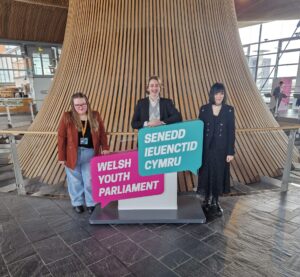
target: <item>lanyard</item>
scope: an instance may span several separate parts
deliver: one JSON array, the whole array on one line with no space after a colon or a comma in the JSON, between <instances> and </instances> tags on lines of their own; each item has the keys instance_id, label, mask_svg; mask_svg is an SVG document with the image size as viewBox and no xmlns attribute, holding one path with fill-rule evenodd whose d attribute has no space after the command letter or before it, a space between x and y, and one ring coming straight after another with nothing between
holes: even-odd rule
<instances>
[{"instance_id":1,"label":"lanyard","mask_svg":"<svg viewBox=\"0 0 300 277\"><path fill-rule=\"evenodd\" d=\"M86 132L87 126L87 119L84 123L84 126L82 126L82 136L84 137Z\"/></svg>"}]
</instances>

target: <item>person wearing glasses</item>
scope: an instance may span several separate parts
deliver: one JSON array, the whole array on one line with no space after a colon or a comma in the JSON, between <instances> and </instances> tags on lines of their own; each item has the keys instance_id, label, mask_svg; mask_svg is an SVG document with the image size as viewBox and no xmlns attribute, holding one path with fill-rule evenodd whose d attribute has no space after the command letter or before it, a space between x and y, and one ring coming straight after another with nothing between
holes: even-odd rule
<instances>
[{"instance_id":1,"label":"person wearing glasses","mask_svg":"<svg viewBox=\"0 0 300 277\"><path fill-rule=\"evenodd\" d=\"M63 114L58 127L58 159L60 164L64 165L67 177L68 190L74 210L78 213L84 212L84 204L86 205L87 209L90 214L94 211L95 204L92 197L92 192L90 168L90 160L96 155L105 154L109 153L109 148L107 140L107 136L105 130L104 125L99 113L91 110L87 97L82 92L77 92L71 96L71 110Z\"/></svg>"},{"instance_id":2,"label":"person wearing glasses","mask_svg":"<svg viewBox=\"0 0 300 277\"><path fill-rule=\"evenodd\" d=\"M213 212L222 217L223 211L219 202L219 196L230 191L230 162L234 159L235 129L235 123L234 108L226 104L226 91L225 86L221 83L216 83L210 88L209 99L209 103L200 107L199 117L204 123L202 167L199 169L198 180L198 185L197 192L205 197L204 198L203 207L205 212Z\"/></svg>"},{"instance_id":3,"label":"person wearing glasses","mask_svg":"<svg viewBox=\"0 0 300 277\"><path fill-rule=\"evenodd\" d=\"M154 127L166 124L174 123L182 121L182 117L180 113L176 108L172 100L165 98L160 97L160 93L162 86L161 82L158 76L151 76L147 83L146 92L148 95L148 97L138 100L131 123L132 129L139 129L145 127Z\"/></svg>"}]
</instances>

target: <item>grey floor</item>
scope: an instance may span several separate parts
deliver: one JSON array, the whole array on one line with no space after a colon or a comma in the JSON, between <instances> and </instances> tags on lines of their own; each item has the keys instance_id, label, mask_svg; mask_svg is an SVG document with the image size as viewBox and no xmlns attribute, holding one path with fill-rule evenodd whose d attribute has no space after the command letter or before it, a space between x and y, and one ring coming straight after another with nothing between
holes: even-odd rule
<instances>
[{"instance_id":1,"label":"grey floor","mask_svg":"<svg viewBox=\"0 0 300 277\"><path fill-rule=\"evenodd\" d=\"M224 216L220 218L208 215L206 224L175 224L127 225L90 225L88 212L78 215L73 211L69 200L51 199L31 196L21 197L13 193L0 193L0 276L121 276L239 276L244 277L267 276L300 276L300 186L291 186L285 195L277 189L270 188L260 189L265 186L258 183L259 191L255 191L254 186L244 191L249 195L225 197L220 200L224 210ZM0 187L10 184L14 178L8 164L0 175ZM293 177L300 181L296 171Z\"/></svg>"},{"instance_id":2,"label":"grey floor","mask_svg":"<svg viewBox=\"0 0 300 277\"><path fill-rule=\"evenodd\" d=\"M167 276L300 276L300 187L291 186L285 195L278 190L244 196L225 197L220 200L225 211L223 218L208 217L208 224L164 225L89 225L87 212L78 215L72 210L69 200L53 200L45 198L25 197L4 193L0 194L0 239L1 243L0 276Z\"/></svg>"}]
</instances>

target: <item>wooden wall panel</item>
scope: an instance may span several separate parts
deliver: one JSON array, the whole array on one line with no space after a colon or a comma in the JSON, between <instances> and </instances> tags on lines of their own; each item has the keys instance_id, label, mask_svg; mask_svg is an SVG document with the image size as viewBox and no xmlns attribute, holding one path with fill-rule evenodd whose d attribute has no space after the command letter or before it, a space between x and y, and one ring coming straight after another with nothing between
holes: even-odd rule
<instances>
[{"instance_id":1,"label":"wooden wall panel","mask_svg":"<svg viewBox=\"0 0 300 277\"><path fill-rule=\"evenodd\" d=\"M146 78L155 73L162 77L164 86L161 95L172 98L182 113L184 120L197 118L199 107L207 101L210 86L216 81L223 82L227 86L229 103L235 107L237 128L255 128L274 127L278 125L262 100L249 71L240 42L233 0L93 0L70 0L68 18L61 60L48 96L30 129L34 131L55 131L62 112L70 108L69 99L74 92L81 91L87 94L94 109L98 110L103 118L108 131L112 133L110 137L111 151L118 151L136 148L135 138L132 134L118 135L113 132L132 132L130 121L136 101L145 95ZM236 157L232 164L232 179L245 183L257 182L259 175L278 176L283 165L287 144L287 137L280 131L237 134ZM25 175L30 177L41 176L42 180L51 184L64 179L64 172L57 162L56 138L49 136L25 136L19 147L21 162ZM179 178L180 190L191 189L195 178L189 173L180 173Z\"/></svg>"},{"instance_id":2,"label":"wooden wall panel","mask_svg":"<svg viewBox=\"0 0 300 277\"><path fill-rule=\"evenodd\" d=\"M0 38L10 40L37 41L41 42L62 43L64 36L65 29L68 10L68 0L0 0Z\"/></svg>"},{"instance_id":3,"label":"wooden wall panel","mask_svg":"<svg viewBox=\"0 0 300 277\"><path fill-rule=\"evenodd\" d=\"M0 0L0 38L7 39L30 41L49 42L62 43L63 41L66 24L69 0ZM241 0L234 0L237 13L238 22L240 27L256 24L266 21L278 20L299 19L300 0L253 0L249 1ZM156 24L156 20L155 7L149 4L148 8L142 9L142 5L137 6L139 10L135 9L135 13L149 13L153 19L152 23ZM163 46L165 42L154 27L153 31L154 38L157 39L158 43ZM156 6L163 10L165 6L164 1L159 1ZM154 47L154 55L160 56L161 52L156 52ZM185 4L181 3L177 3L179 7L178 11ZM176 20L181 20L180 13L176 15ZM190 30L189 26L185 25L186 30ZM131 8L131 2L129 2L127 7ZM145 19L139 17L140 23ZM165 78L168 72L164 72L163 75ZM182 41L182 43L191 43L188 41ZM116 6L116 2L111 4ZM150 68L152 71L156 68ZM132 42L137 44L137 41ZM155 63L150 66L155 66ZM163 55L161 58L164 59Z\"/></svg>"}]
</instances>

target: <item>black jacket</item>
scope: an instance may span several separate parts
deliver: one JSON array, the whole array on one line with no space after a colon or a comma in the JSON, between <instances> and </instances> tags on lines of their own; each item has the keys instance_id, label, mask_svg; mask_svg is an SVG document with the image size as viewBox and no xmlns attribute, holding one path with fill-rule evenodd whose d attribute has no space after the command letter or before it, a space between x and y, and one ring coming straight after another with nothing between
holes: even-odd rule
<instances>
[{"instance_id":1,"label":"black jacket","mask_svg":"<svg viewBox=\"0 0 300 277\"><path fill-rule=\"evenodd\" d=\"M182 121L182 117L180 113L175 107L172 101L172 100L164 98L160 98L159 102L160 108L160 120L163 121L167 124L178 122ZM144 122L149 121L149 109L150 101L148 97L141 99L138 101L134 111L134 114L131 123L132 128L135 129L139 129L143 127L144 126Z\"/></svg>"},{"instance_id":2,"label":"black jacket","mask_svg":"<svg viewBox=\"0 0 300 277\"><path fill-rule=\"evenodd\" d=\"M199 115L199 119L204 122L203 147L203 154L207 153L214 133L213 130L215 130L215 140L216 150L223 150L226 155L234 155L235 130L234 107L224 104L223 104L218 117L215 122L213 116L212 104L204 105L200 108ZM216 124L216 126L213 125Z\"/></svg>"}]
</instances>

